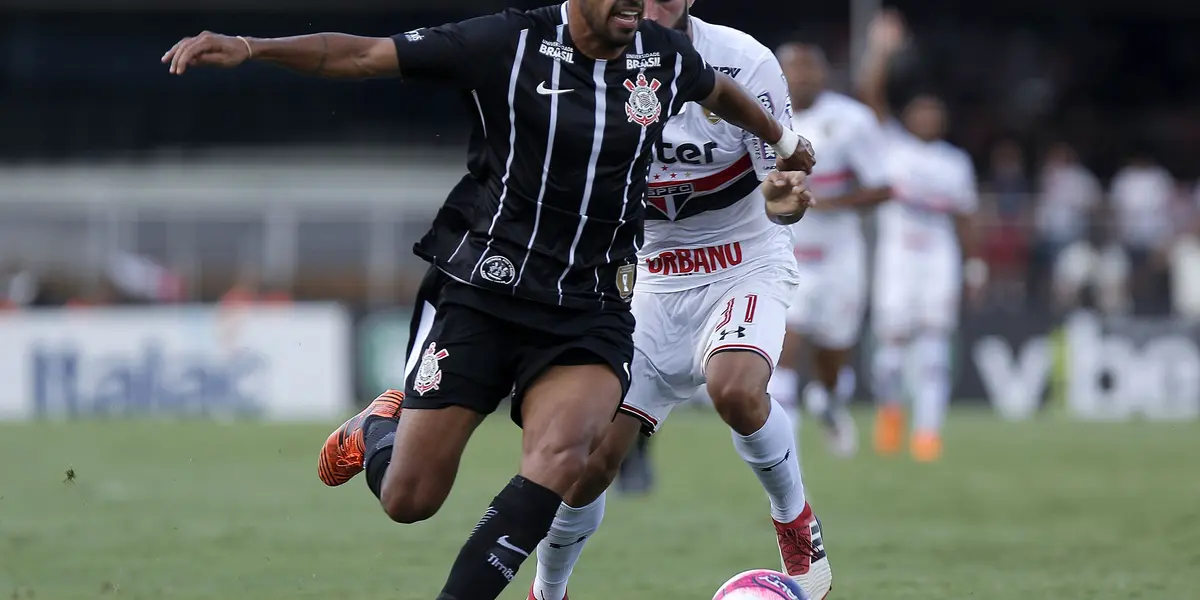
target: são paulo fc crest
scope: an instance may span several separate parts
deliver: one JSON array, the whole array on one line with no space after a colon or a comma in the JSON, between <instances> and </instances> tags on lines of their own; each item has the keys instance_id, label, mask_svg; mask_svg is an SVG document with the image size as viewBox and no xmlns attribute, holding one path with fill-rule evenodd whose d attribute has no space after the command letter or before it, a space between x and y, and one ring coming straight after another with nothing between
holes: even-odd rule
<instances>
[{"instance_id":1,"label":"s\u00e3o paulo fc crest","mask_svg":"<svg viewBox=\"0 0 1200 600\"><path fill-rule=\"evenodd\" d=\"M626 104L626 111L629 121L637 123L645 128L651 124L658 121L661 113L661 104L655 92L662 85L657 79L653 79L648 82L644 73L639 73L636 79L636 83L626 79L623 86L630 91L630 97Z\"/></svg>"},{"instance_id":2,"label":"s\u00e3o paulo fc crest","mask_svg":"<svg viewBox=\"0 0 1200 600\"><path fill-rule=\"evenodd\" d=\"M420 395L432 390L438 390L442 377L442 372L439 364L440 360L448 357L449 353L444 349L438 350L435 342L431 342L423 354L413 384L413 389Z\"/></svg>"}]
</instances>

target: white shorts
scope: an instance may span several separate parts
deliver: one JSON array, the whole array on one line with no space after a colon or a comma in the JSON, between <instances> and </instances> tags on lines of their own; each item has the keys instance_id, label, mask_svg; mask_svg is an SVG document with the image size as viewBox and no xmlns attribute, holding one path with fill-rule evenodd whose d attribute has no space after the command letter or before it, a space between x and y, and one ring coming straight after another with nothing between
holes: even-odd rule
<instances>
[{"instance_id":1,"label":"white shorts","mask_svg":"<svg viewBox=\"0 0 1200 600\"><path fill-rule=\"evenodd\" d=\"M921 331L952 332L957 326L962 283L961 274L961 258L957 248L933 248L923 251L909 249L897 244L879 244L877 254L872 305L872 326L878 338L905 338Z\"/></svg>"},{"instance_id":2,"label":"white shorts","mask_svg":"<svg viewBox=\"0 0 1200 600\"><path fill-rule=\"evenodd\" d=\"M867 269L865 248L861 238L856 241L847 240L844 244L825 248L811 247L797 247L796 255L801 277L798 292L788 311L787 318L789 329L806 336L818 347L832 349L849 349L857 342L865 308L867 291Z\"/></svg>"},{"instance_id":3,"label":"white shorts","mask_svg":"<svg viewBox=\"0 0 1200 600\"><path fill-rule=\"evenodd\" d=\"M662 293L636 292L631 303L636 322L630 387L620 410L643 421L645 433L652 434L657 430L675 406L690 399L706 382L705 370L708 360L717 352L738 350L754 352L762 356L773 369L779 358L785 333L787 306L795 294L796 276L790 269L776 266L765 266L742 276L687 290Z\"/></svg>"}]
</instances>

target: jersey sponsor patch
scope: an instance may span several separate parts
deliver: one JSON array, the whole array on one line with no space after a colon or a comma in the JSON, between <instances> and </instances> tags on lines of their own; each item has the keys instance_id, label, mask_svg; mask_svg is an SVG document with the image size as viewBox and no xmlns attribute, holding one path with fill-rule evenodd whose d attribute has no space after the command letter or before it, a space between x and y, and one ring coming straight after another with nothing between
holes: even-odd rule
<instances>
[{"instance_id":1,"label":"jersey sponsor patch","mask_svg":"<svg viewBox=\"0 0 1200 600\"><path fill-rule=\"evenodd\" d=\"M556 41L546 40L542 40L539 49L539 53L558 61L569 63L573 63L573 48L560 43Z\"/></svg>"},{"instance_id":2,"label":"jersey sponsor patch","mask_svg":"<svg viewBox=\"0 0 1200 600\"><path fill-rule=\"evenodd\" d=\"M404 33L405 39L409 42L416 42L421 41L424 37L419 30L414 29Z\"/></svg>"},{"instance_id":3,"label":"jersey sponsor patch","mask_svg":"<svg viewBox=\"0 0 1200 600\"><path fill-rule=\"evenodd\" d=\"M632 296L634 291L636 280L636 265L632 264L618 266L616 277L616 285L621 298L628 301Z\"/></svg>"},{"instance_id":4,"label":"jersey sponsor patch","mask_svg":"<svg viewBox=\"0 0 1200 600\"><path fill-rule=\"evenodd\" d=\"M738 74L743 70L737 67L719 66L713 66L713 69L718 72L722 73L732 78L736 78Z\"/></svg>"},{"instance_id":5,"label":"jersey sponsor patch","mask_svg":"<svg viewBox=\"0 0 1200 600\"><path fill-rule=\"evenodd\" d=\"M734 267L742 263L744 256L740 241L716 246L677 249L664 251L655 256L645 259L649 272L656 275L671 276L679 276L711 273Z\"/></svg>"},{"instance_id":6,"label":"jersey sponsor patch","mask_svg":"<svg viewBox=\"0 0 1200 600\"><path fill-rule=\"evenodd\" d=\"M512 262L504 256L491 256L483 261L480 266L480 273L484 279L495 283L506 284L510 284L515 280L516 274L516 270Z\"/></svg>"},{"instance_id":7,"label":"jersey sponsor patch","mask_svg":"<svg viewBox=\"0 0 1200 600\"><path fill-rule=\"evenodd\" d=\"M650 52L652 53L634 54L626 54L626 70L637 70L661 67L661 57L659 52Z\"/></svg>"},{"instance_id":8,"label":"jersey sponsor patch","mask_svg":"<svg viewBox=\"0 0 1200 600\"><path fill-rule=\"evenodd\" d=\"M763 92L759 94L758 93L757 98L765 109L769 112L767 113L774 115L774 108L772 98L768 92Z\"/></svg>"}]
</instances>

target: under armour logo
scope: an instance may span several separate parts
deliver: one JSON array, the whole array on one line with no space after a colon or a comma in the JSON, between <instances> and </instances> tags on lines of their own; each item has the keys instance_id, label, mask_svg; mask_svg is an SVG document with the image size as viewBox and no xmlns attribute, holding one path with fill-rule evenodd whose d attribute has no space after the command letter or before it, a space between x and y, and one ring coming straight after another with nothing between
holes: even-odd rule
<instances>
[{"instance_id":1,"label":"under armour logo","mask_svg":"<svg viewBox=\"0 0 1200 600\"><path fill-rule=\"evenodd\" d=\"M736 334L737 338L745 338L745 327L739 326L736 330L730 331L724 329L720 331L720 341L724 341L728 335L732 335Z\"/></svg>"},{"instance_id":2,"label":"under armour logo","mask_svg":"<svg viewBox=\"0 0 1200 600\"><path fill-rule=\"evenodd\" d=\"M771 471L776 467L780 465L786 461L790 458L790 448L785 453L784 457L775 463L771 465L764 468L760 468L760 471L765 472Z\"/></svg>"}]
</instances>

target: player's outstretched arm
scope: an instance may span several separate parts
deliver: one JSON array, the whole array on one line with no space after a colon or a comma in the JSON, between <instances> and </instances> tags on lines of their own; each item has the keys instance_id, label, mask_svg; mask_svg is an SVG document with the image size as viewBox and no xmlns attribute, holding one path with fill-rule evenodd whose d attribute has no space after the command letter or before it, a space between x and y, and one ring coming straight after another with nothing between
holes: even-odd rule
<instances>
[{"instance_id":1,"label":"player's outstretched arm","mask_svg":"<svg viewBox=\"0 0 1200 600\"><path fill-rule=\"evenodd\" d=\"M731 78L718 72L713 90L700 104L719 117L765 141L775 150L781 170L810 172L815 162L815 155L809 142L788 128L782 125L752 96L740 85Z\"/></svg>"},{"instance_id":2,"label":"player's outstretched arm","mask_svg":"<svg viewBox=\"0 0 1200 600\"><path fill-rule=\"evenodd\" d=\"M765 209L768 217L771 221L781 225L788 225L798 222L804 215L808 209L814 205L814 197L808 189L806 184L807 174L802 171L776 171L767 175L760 185L760 189L766 201Z\"/></svg>"},{"instance_id":3,"label":"player's outstretched arm","mask_svg":"<svg viewBox=\"0 0 1200 600\"><path fill-rule=\"evenodd\" d=\"M856 80L856 92L860 100L873 110L881 122L885 122L891 117L887 97L888 66L891 59L907 41L907 33L900 13L890 8L878 14L871 22L867 34L867 47Z\"/></svg>"},{"instance_id":4,"label":"player's outstretched arm","mask_svg":"<svg viewBox=\"0 0 1200 600\"><path fill-rule=\"evenodd\" d=\"M229 68L237 66L248 60L255 60L277 65L298 72L321 77L353 79L399 75L399 66L395 45L390 38L363 37L337 33L323 33L281 38L251 38L240 36L229 36L205 31L196 36L184 38L174 45L162 58L172 74L182 75L189 67L202 66Z\"/></svg>"}]
</instances>

